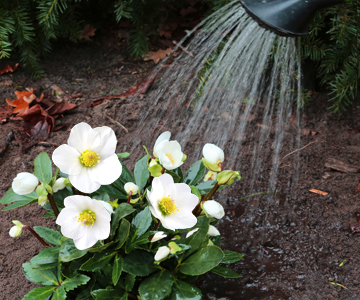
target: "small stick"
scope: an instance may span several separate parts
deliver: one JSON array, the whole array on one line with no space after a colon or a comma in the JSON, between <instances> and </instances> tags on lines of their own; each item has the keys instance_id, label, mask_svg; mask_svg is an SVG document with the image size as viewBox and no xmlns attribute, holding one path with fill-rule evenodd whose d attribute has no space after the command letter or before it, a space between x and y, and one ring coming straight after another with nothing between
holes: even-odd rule
<instances>
[{"instance_id":1,"label":"small stick","mask_svg":"<svg viewBox=\"0 0 360 300\"><path fill-rule=\"evenodd\" d=\"M7 136L6 140L0 145L0 155L4 153L6 150L8 146L14 138L14 134L11 130Z\"/></svg>"},{"instance_id":2,"label":"small stick","mask_svg":"<svg viewBox=\"0 0 360 300\"><path fill-rule=\"evenodd\" d=\"M25 228L29 230L34 236L36 238L37 238L40 243L46 248L50 247L49 246L34 230L29 226L28 225L24 225L23 228Z\"/></svg>"},{"instance_id":3,"label":"small stick","mask_svg":"<svg viewBox=\"0 0 360 300\"><path fill-rule=\"evenodd\" d=\"M116 121L107 115L105 115L110 121L116 124L122 128L126 133L128 133L128 129L120 123L117 121Z\"/></svg>"},{"instance_id":4,"label":"small stick","mask_svg":"<svg viewBox=\"0 0 360 300\"><path fill-rule=\"evenodd\" d=\"M320 141L316 140L314 141L313 141L309 143L303 147L295 150L289 153L283 157L279 164L280 165L283 161L285 158L294 153L298 151L300 151L312 144Z\"/></svg>"},{"instance_id":5,"label":"small stick","mask_svg":"<svg viewBox=\"0 0 360 300\"><path fill-rule=\"evenodd\" d=\"M192 57L194 57L194 54L185 49L182 45L178 45L178 44L175 40L171 42L173 42L173 44L174 44L186 53Z\"/></svg>"}]
</instances>

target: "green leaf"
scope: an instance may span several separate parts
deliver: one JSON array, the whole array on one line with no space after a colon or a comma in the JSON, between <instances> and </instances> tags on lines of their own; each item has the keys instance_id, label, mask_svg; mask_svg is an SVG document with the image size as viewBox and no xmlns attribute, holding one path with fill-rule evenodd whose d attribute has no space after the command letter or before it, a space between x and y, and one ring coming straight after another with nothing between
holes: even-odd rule
<instances>
[{"instance_id":1,"label":"green leaf","mask_svg":"<svg viewBox=\"0 0 360 300\"><path fill-rule=\"evenodd\" d=\"M103 185L95 192L99 194L106 193L111 197L116 199L120 199L124 200L128 198L127 194L125 194L125 193L114 186L112 185Z\"/></svg>"},{"instance_id":2,"label":"green leaf","mask_svg":"<svg viewBox=\"0 0 360 300\"><path fill-rule=\"evenodd\" d=\"M200 192L203 196L203 194L208 194L215 185L217 181L215 180L209 180L207 181L206 181L199 183L196 187Z\"/></svg>"},{"instance_id":3,"label":"green leaf","mask_svg":"<svg viewBox=\"0 0 360 300\"><path fill-rule=\"evenodd\" d=\"M161 271L156 273L147 278L142 281L139 287L139 293L142 300L161 300L165 298L170 295L172 288L174 282L171 273L166 270Z\"/></svg>"},{"instance_id":4,"label":"green leaf","mask_svg":"<svg viewBox=\"0 0 360 300\"><path fill-rule=\"evenodd\" d=\"M121 222L120 226L115 237L115 240L117 244L115 248L115 250L116 250L120 249L125 242L128 237L130 229L130 222L125 219L122 219Z\"/></svg>"},{"instance_id":5,"label":"green leaf","mask_svg":"<svg viewBox=\"0 0 360 300\"><path fill-rule=\"evenodd\" d=\"M125 158L131 155L129 154L131 153L125 152L123 153L119 153L116 155L120 158Z\"/></svg>"},{"instance_id":6,"label":"green leaf","mask_svg":"<svg viewBox=\"0 0 360 300\"><path fill-rule=\"evenodd\" d=\"M158 270L154 265L154 259L153 255L145 251L140 250L137 250L133 251L128 255L124 257L123 266L123 271L138 276L146 276Z\"/></svg>"},{"instance_id":7,"label":"green leaf","mask_svg":"<svg viewBox=\"0 0 360 300\"><path fill-rule=\"evenodd\" d=\"M134 172L134 177L136 185L139 187L139 191L141 191L145 186L150 175L147 164L148 160L148 158L146 154L145 156L140 159L135 165Z\"/></svg>"},{"instance_id":8,"label":"green leaf","mask_svg":"<svg viewBox=\"0 0 360 300\"><path fill-rule=\"evenodd\" d=\"M34 226L34 229L37 234L39 234L40 237L52 244L60 246L60 239L62 238L62 234L59 232L53 229L48 228L39 226Z\"/></svg>"},{"instance_id":9,"label":"green leaf","mask_svg":"<svg viewBox=\"0 0 360 300\"><path fill-rule=\"evenodd\" d=\"M91 197L93 199L105 201L105 202L110 201L110 196L106 193L100 193L102 194L95 195Z\"/></svg>"},{"instance_id":10,"label":"green leaf","mask_svg":"<svg viewBox=\"0 0 360 300\"><path fill-rule=\"evenodd\" d=\"M227 268L221 266L217 266L212 269L211 268L211 273L212 272L225 278L237 278L241 277L241 275Z\"/></svg>"},{"instance_id":11,"label":"green leaf","mask_svg":"<svg viewBox=\"0 0 360 300\"><path fill-rule=\"evenodd\" d=\"M58 286L43 286L45 287L41 287L35 288L25 295L22 300L46 300L53 292L57 287Z\"/></svg>"},{"instance_id":12,"label":"green leaf","mask_svg":"<svg viewBox=\"0 0 360 300\"><path fill-rule=\"evenodd\" d=\"M0 201L1 204L8 204L12 202L25 201L32 201L37 200L38 196L35 191L29 194L25 195L19 195L14 192L12 188L10 188L3 197Z\"/></svg>"},{"instance_id":13,"label":"green leaf","mask_svg":"<svg viewBox=\"0 0 360 300\"><path fill-rule=\"evenodd\" d=\"M52 177L52 164L51 160L49 156L46 152L42 152L35 158L34 163L34 175L38 178L41 183L47 184L51 181Z\"/></svg>"},{"instance_id":14,"label":"green leaf","mask_svg":"<svg viewBox=\"0 0 360 300\"><path fill-rule=\"evenodd\" d=\"M112 241L108 243L103 245L98 241L98 243L97 243L92 247L87 249L87 251L91 253L96 252L101 252L113 245L116 242Z\"/></svg>"},{"instance_id":15,"label":"green leaf","mask_svg":"<svg viewBox=\"0 0 360 300\"><path fill-rule=\"evenodd\" d=\"M201 194L199 190L194 186L190 186L191 190L191 193L195 195L199 198L200 201L201 199Z\"/></svg>"},{"instance_id":16,"label":"green leaf","mask_svg":"<svg viewBox=\"0 0 360 300\"><path fill-rule=\"evenodd\" d=\"M144 234L147 231L151 224L152 220L151 214L148 206L146 206L144 210L143 210L134 217L131 224L133 229L135 229L135 231L133 237L137 238Z\"/></svg>"},{"instance_id":17,"label":"green leaf","mask_svg":"<svg viewBox=\"0 0 360 300\"><path fill-rule=\"evenodd\" d=\"M79 274L79 275L75 277L70 279L66 279L62 284L62 285L65 289L67 292L71 290L73 290L79 286L82 285L86 284L90 279L91 278L87 276L82 274Z\"/></svg>"},{"instance_id":18,"label":"green leaf","mask_svg":"<svg viewBox=\"0 0 360 300\"><path fill-rule=\"evenodd\" d=\"M66 298L66 292L64 286L60 286L59 288L55 290L51 299L52 300L65 300Z\"/></svg>"},{"instance_id":19,"label":"green leaf","mask_svg":"<svg viewBox=\"0 0 360 300\"><path fill-rule=\"evenodd\" d=\"M224 256L223 252L219 247L211 245L201 249L197 252L189 257L183 262L181 264L178 269L181 272L187 275L198 275L203 274L207 272L212 269L220 263Z\"/></svg>"},{"instance_id":20,"label":"green leaf","mask_svg":"<svg viewBox=\"0 0 360 300\"><path fill-rule=\"evenodd\" d=\"M112 215L111 230L111 237L114 236L115 233L117 228L118 228L120 220L125 217L129 215L135 211L135 210L131 204L125 203L121 203L117 209L115 211L113 217Z\"/></svg>"},{"instance_id":21,"label":"green leaf","mask_svg":"<svg viewBox=\"0 0 360 300\"><path fill-rule=\"evenodd\" d=\"M54 217L55 217L55 215L53 211L50 211L46 212L43 216L43 218Z\"/></svg>"},{"instance_id":22,"label":"green leaf","mask_svg":"<svg viewBox=\"0 0 360 300\"><path fill-rule=\"evenodd\" d=\"M181 167L179 167L174 170L172 171L175 172L180 178L180 182L183 182L184 175Z\"/></svg>"},{"instance_id":23,"label":"green leaf","mask_svg":"<svg viewBox=\"0 0 360 300\"><path fill-rule=\"evenodd\" d=\"M131 173L123 162L120 159L120 162L122 166L122 172L120 178L120 179L122 182L124 184L128 182L132 182L135 183Z\"/></svg>"},{"instance_id":24,"label":"green leaf","mask_svg":"<svg viewBox=\"0 0 360 300\"><path fill-rule=\"evenodd\" d=\"M231 251L224 251L224 258L221 262L221 263L228 264L234 263L238 261L244 257L244 254L239 253Z\"/></svg>"},{"instance_id":25,"label":"green leaf","mask_svg":"<svg viewBox=\"0 0 360 300\"><path fill-rule=\"evenodd\" d=\"M121 275L123 267L123 260L122 256L117 253L115 257L114 262L112 273L112 282L115 287Z\"/></svg>"},{"instance_id":26,"label":"green leaf","mask_svg":"<svg viewBox=\"0 0 360 300\"><path fill-rule=\"evenodd\" d=\"M56 263L58 262L60 247L50 247L43 250L37 255L33 257L30 261L33 265L45 264L49 264Z\"/></svg>"},{"instance_id":27,"label":"green leaf","mask_svg":"<svg viewBox=\"0 0 360 300\"><path fill-rule=\"evenodd\" d=\"M172 171L167 170L164 172L172 176L174 181L174 183L178 183L181 182L181 177L176 173Z\"/></svg>"},{"instance_id":28,"label":"green leaf","mask_svg":"<svg viewBox=\"0 0 360 300\"><path fill-rule=\"evenodd\" d=\"M199 160L191 166L189 170L187 171L185 176L183 180L183 182L189 185L196 185L200 180L200 179L204 177L206 169L205 166L201 160Z\"/></svg>"},{"instance_id":29,"label":"green leaf","mask_svg":"<svg viewBox=\"0 0 360 300\"><path fill-rule=\"evenodd\" d=\"M24 263L23 266L23 271L26 278L36 284L45 285L58 285L58 281L56 277L52 271L50 270L39 270L35 268L34 269L34 264L30 263Z\"/></svg>"},{"instance_id":30,"label":"green leaf","mask_svg":"<svg viewBox=\"0 0 360 300\"><path fill-rule=\"evenodd\" d=\"M131 291L133 288L135 282L136 276L132 274L127 274L125 280L125 290L129 292L131 292Z\"/></svg>"},{"instance_id":31,"label":"green leaf","mask_svg":"<svg viewBox=\"0 0 360 300\"><path fill-rule=\"evenodd\" d=\"M95 299L96 300L119 300L122 298L123 294L124 293L120 293L119 290L113 289L99 289L91 292L91 294Z\"/></svg>"},{"instance_id":32,"label":"green leaf","mask_svg":"<svg viewBox=\"0 0 360 300\"><path fill-rule=\"evenodd\" d=\"M98 253L97 253L91 258L83 264L80 268L80 270L94 272L102 270L105 265L108 264L115 254L116 253L110 253L110 254L102 252Z\"/></svg>"},{"instance_id":33,"label":"green leaf","mask_svg":"<svg viewBox=\"0 0 360 300\"><path fill-rule=\"evenodd\" d=\"M5 211L13 209L24 206L29 204L34 203L38 200L36 199L34 200L30 200L18 201L13 203L2 209L2 211Z\"/></svg>"},{"instance_id":34,"label":"green leaf","mask_svg":"<svg viewBox=\"0 0 360 300\"><path fill-rule=\"evenodd\" d=\"M74 244L73 240L71 239L67 239L62 243L59 256L60 257L60 261L65 262L69 262L75 259L79 258L83 256L87 253L87 250L78 250Z\"/></svg>"},{"instance_id":35,"label":"green leaf","mask_svg":"<svg viewBox=\"0 0 360 300\"><path fill-rule=\"evenodd\" d=\"M172 292L169 298L169 300L190 300L188 299L195 300L201 300L202 298L202 294L200 290L194 286L188 283L176 279L175 278Z\"/></svg>"}]
</instances>

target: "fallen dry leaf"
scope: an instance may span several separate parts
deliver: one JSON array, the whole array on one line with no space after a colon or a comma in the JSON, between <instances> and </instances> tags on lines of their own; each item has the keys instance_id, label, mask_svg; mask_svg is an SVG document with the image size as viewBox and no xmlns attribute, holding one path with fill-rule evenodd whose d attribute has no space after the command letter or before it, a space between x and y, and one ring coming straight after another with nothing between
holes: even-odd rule
<instances>
[{"instance_id":1,"label":"fallen dry leaf","mask_svg":"<svg viewBox=\"0 0 360 300\"><path fill-rule=\"evenodd\" d=\"M3 120L8 118L12 113L12 107L10 106L0 106L0 120Z\"/></svg>"},{"instance_id":2,"label":"fallen dry leaf","mask_svg":"<svg viewBox=\"0 0 360 300\"><path fill-rule=\"evenodd\" d=\"M10 71L10 73L14 72L17 67L18 67L19 63L15 63L17 64L9 64L0 70L0 74L9 73Z\"/></svg>"},{"instance_id":3,"label":"fallen dry leaf","mask_svg":"<svg viewBox=\"0 0 360 300\"><path fill-rule=\"evenodd\" d=\"M14 107L13 112L14 114L19 113L20 116L23 116L29 109L29 105L36 97L33 93L33 89L28 89L30 90L19 92L21 91L15 91L15 96L16 94L17 99L12 101L8 99L6 99L6 101L9 105Z\"/></svg>"},{"instance_id":4,"label":"fallen dry leaf","mask_svg":"<svg viewBox=\"0 0 360 300\"><path fill-rule=\"evenodd\" d=\"M144 59L144 61L153 60L156 65L160 60L162 60L163 59L172 52L172 48L167 48L169 49L163 50L161 49L155 52L151 51L149 51L146 55Z\"/></svg>"},{"instance_id":5,"label":"fallen dry leaf","mask_svg":"<svg viewBox=\"0 0 360 300\"><path fill-rule=\"evenodd\" d=\"M58 87L58 86L54 84L54 85L51 86L52 88L57 94L59 96L65 93Z\"/></svg>"},{"instance_id":6,"label":"fallen dry leaf","mask_svg":"<svg viewBox=\"0 0 360 300\"><path fill-rule=\"evenodd\" d=\"M329 194L328 193L323 191L312 188L308 190L310 191L310 192L325 196Z\"/></svg>"},{"instance_id":7,"label":"fallen dry leaf","mask_svg":"<svg viewBox=\"0 0 360 300\"><path fill-rule=\"evenodd\" d=\"M96 28L95 28L89 24L87 24L84 28L80 34L85 40L90 41L91 41L90 36L94 36L95 34Z\"/></svg>"}]
</instances>

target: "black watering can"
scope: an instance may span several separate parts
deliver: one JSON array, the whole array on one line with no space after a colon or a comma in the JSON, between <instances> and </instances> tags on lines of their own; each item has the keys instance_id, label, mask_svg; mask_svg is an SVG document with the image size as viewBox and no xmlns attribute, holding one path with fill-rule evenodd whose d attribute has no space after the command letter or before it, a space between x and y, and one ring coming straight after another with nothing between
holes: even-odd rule
<instances>
[{"instance_id":1,"label":"black watering can","mask_svg":"<svg viewBox=\"0 0 360 300\"><path fill-rule=\"evenodd\" d=\"M351 2L354 0L240 0L248 14L256 20L262 26L275 32L276 34L284 36L299 36L308 34L308 26L316 12L318 10L325 7L347 2Z\"/></svg>"}]
</instances>

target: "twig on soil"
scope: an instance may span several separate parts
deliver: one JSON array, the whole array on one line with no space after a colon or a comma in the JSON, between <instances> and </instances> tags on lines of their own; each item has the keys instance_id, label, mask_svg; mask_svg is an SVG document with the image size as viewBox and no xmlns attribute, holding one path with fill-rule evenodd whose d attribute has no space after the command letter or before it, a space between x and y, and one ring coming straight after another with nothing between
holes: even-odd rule
<instances>
[{"instance_id":1,"label":"twig on soil","mask_svg":"<svg viewBox=\"0 0 360 300\"><path fill-rule=\"evenodd\" d=\"M314 143L318 142L320 141L316 140L314 141L313 141L309 143L303 147L295 150L289 153L282 158L279 164L280 165L282 163L285 158L294 153L298 151L300 151L304 149L310 145Z\"/></svg>"},{"instance_id":2,"label":"twig on soil","mask_svg":"<svg viewBox=\"0 0 360 300\"><path fill-rule=\"evenodd\" d=\"M105 115L112 123L116 124L122 128L126 133L128 133L128 129L120 123L117 121L116 121L107 115Z\"/></svg>"},{"instance_id":3,"label":"twig on soil","mask_svg":"<svg viewBox=\"0 0 360 300\"><path fill-rule=\"evenodd\" d=\"M14 138L14 134L11 130L7 137L5 141L0 145L0 155L2 155L6 150L8 146Z\"/></svg>"},{"instance_id":4,"label":"twig on soil","mask_svg":"<svg viewBox=\"0 0 360 300\"><path fill-rule=\"evenodd\" d=\"M178 47L186 53L192 57L194 57L194 54L185 49L182 45L178 45L179 44L175 41L173 41L173 44L177 45Z\"/></svg>"}]
</instances>

